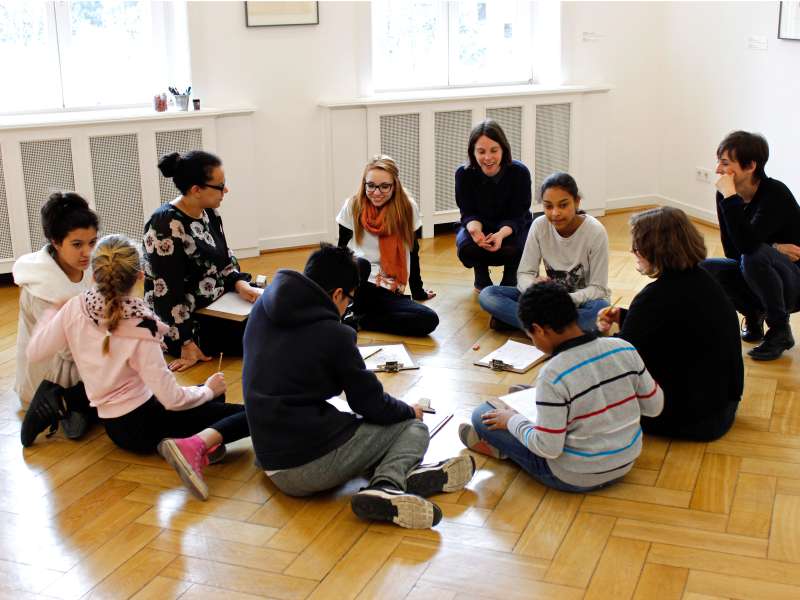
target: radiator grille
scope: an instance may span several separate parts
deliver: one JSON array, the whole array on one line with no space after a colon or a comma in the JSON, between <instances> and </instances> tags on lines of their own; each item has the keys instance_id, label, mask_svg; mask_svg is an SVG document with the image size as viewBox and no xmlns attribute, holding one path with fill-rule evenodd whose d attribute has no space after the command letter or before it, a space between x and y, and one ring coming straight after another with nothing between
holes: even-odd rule
<instances>
[{"instance_id":1,"label":"radiator grille","mask_svg":"<svg viewBox=\"0 0 800 600\"><path fill-rule=\"evenodd\" d=\"M456 168L467 161L467 152L468 140L472 125L472 112L468 110L436 112L434 116L435 191L435 211L439 212L457 209L454 191L454 175Z\"/></svg>"},{"instance_id":2,"label":"radiator grille","mask_svg":"<svg viewBox=\"0 0 800 600\"><path fill-rule=\"evenodd\" d=\"M486 112L487 118L493 119L499 123L507 137L511 149L512 159L521 160L522 152L522 106L511 107L488 108Z\"/></svg>"},{"instance_id":3,"label":"radiator grille","mask_svg":"<svg viewBox=\"0 0 800 600\"><path fill-rule=\"evenodd\" d=\"M420 157L419 131L420 127L420 115L416 114L390 115L381 115L380 120L380 141L381 153L389 156L397 162L400 173L400 179L407 193L413 197L420 205Z\"/></svg>"},{"instance_id":4,"label":"radiator grille","mask_svg":"<svg viewBox=\"0 0 800 600\"><path fill-rule=\"evenodd\" d=\"M571 106L568 102L563 104L541 105L536 106L535 166L534 178L536 194L540 188L543 181L547 176L556 171L569 171L571 112Z\"/></svg>"},{"instance_id":5,"label":"radiator grille","mask_svg":"<svg viewBox=\"0 0 800 600\"><path fill-rule=\"evenodd\" d=\"M157 162L163 155L175 152L183 154L192 150L197 150L202 149L202 130L198 128L196 129L190 129L156 132L156 149L157 153L156 160ZM165 178L159 171L159 183L161 203L169 202L175 198L179 193L170 179Z\"/></svg>"},{"instance_id":6,"label":"radiator grille","mask_svg":"<svg viewBox=\"0 0 800 600\"><path fill-rule=\"evenodd\" d=\"M90 149L96 210L100 217L101 228L104 234L122 233L137 241L141 238L144 224L138 143L136 134L118 135L90 137Z\"/></svg>"}]
</instances>

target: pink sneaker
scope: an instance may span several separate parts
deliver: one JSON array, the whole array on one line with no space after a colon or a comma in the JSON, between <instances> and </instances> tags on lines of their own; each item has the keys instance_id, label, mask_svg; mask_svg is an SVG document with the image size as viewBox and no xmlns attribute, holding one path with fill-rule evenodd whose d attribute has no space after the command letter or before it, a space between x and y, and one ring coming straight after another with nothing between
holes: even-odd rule
<instances>
[{"instance_id":1,"label":"pink sneaker","mask_svg":"<svg viewBox=\"0 0 800 600\"><path fill-rule=\"evenodd\" d=\"M165 438L158 444L157 451L176 471L185 485L194 495L203 500L208 498L208 488L203 478L203 468L209 464L208 452L203 441L196 435L186 438Z\"/></svg>"}]
</instances>

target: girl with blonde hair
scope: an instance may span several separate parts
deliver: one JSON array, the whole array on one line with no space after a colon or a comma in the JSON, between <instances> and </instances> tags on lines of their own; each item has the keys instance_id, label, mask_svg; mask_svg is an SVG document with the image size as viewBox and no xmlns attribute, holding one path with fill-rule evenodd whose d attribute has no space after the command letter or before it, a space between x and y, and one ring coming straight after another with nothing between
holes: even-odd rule
<instances>
[{"instance_id":1,"label":"girl with blonde hair","mask_svg":"<svg viewBox=\"0 0 800 600\"><path fill-rule=\"evenodd\" d=\"M96 408L109 436L120 448L144 454L156 450L172 465L192 492L202 499L208 498L208 489L203 477L203 467L224 453L224 443L250 436L243 405L224 404L225 381L222 373L214 373L200 386L180 387L166 364L162 351L164 335L169 328L158 319L143 299L133 295L135 286L143 277L140 252L129 239L119 235L109 235L99 241L92 255L91 264L95 286L70 300L57 312L53 309L43 315L32 336L27 352L30 362L40 361L66 349L70 351L82 376L91 405Z\"/></svg>"},{"instance_id":2,"label":"girl with blonde hair","mask_svg":"<svg viewBox=\"0 0 800 600\"><path fill-rule=\"evenodd\" d=\"M433 298L435 294L424 289L420 273L417 237L421 237L421 222L417 204L406 192L399 178L399 170L393 158L384 155L374 157L364 168L360 186L356 194L346 200L336 219L339 226L339 247L349 246L357 257L360 271L360 284L355 296L351 314L345 316L345 322L356 327L404 335L419 336L429 335L440 322L434 311L413 301ZM403 294L409 287L412 297Z\"/></svg>"}]
</instances>

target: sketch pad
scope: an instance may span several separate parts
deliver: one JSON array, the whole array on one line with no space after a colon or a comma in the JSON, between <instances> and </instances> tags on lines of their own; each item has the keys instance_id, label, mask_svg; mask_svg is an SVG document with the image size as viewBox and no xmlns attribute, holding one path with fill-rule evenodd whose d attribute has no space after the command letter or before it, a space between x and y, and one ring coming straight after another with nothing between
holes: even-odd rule
<instances>
[{"instance_id":1,"label":"sketch pad","mask_svg":"<svg viewBox=\"0 0 800 600\"><path fill-rule=\"evenodd\" d=\"M497 399L490 400L489 403L496 408L501 409L508 407L516 411L532 423L536 423L537 417L536 392L536 388L529 388L502 396Z\"/></svg>"},{"instance_id":2,"label":"sketch pad","mask_svg":"<svg viewBox=\"0 0 800 600\"><path fill-rule=\"evenodd\" d=\"M244 300L235 290L224 294L215 301L206 307L196 310L196 313L236 321L243 321L247 319L254 304ZM254 287L251 289L263 294L263 290Z\"/></svg>"}]
</instances>

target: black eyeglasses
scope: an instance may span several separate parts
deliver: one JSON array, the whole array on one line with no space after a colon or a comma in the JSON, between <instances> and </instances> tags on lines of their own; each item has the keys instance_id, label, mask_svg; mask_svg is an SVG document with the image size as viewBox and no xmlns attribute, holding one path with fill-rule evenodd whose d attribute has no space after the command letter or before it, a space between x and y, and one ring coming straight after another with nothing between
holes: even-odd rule
<instances>
[{"instance_id":1,"label":"black eyeglasses","mask_svg":"<svg viewBox=\"0 0 800 600\"><path fill-rule=\"evenodd\" d=\"M348 309L353 305L354 301L354 296L342 289L343 294L349 301L346 308L348 308ZM333 293L337 288L330 290L327 291L328 295L332 297Z\"/></svg>"},{"instance_id":2,"label":"black eyeglasses","mask_svg":"<svg viewBox=\"0 0 800 600\"><path fill-rule=\"evenodd\" d=\"M376 184L372 182L366 182L365 187L368 192L373 192L379 189L382 193L386 193L390 191L393 187L393 183L388 183Z\"/></svg>"},{"instance_id":3,"label":"black eyeglasses","mask_svg":"<svg viewBox=\"0 0 800 600\"><path fill-rule=\"evenodd\" d=\"M210 184L209 183L203 184L203 188L204 187L215 189L223 193L226 187L226 182L222 182L222 183L218 185Z\"/></svg>"}]
</instances>

